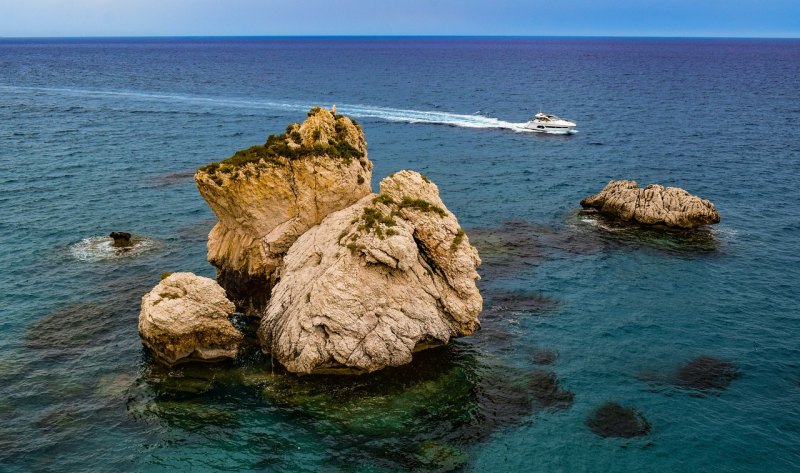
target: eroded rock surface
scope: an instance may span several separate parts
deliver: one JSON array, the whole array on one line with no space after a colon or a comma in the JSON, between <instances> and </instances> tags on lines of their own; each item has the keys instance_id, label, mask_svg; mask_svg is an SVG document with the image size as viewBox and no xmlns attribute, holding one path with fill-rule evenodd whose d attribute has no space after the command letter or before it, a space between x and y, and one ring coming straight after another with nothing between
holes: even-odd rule
<instances>
[{"instance_id":1,"label":"eroded rock surface","mask_svg":"<svg viewBox=\"0 0 800 473\"><path fill-rule=\"evenodd\" d=\"M240 309L259 316L265 305L278 268L285 254L298 237L331 213L351 205L371 192L370 187L372 164L367 158L366 143L361 129L353 120L316 106L303 124L290 124L284 134L270 136L266 143L240 151L224 161L206 166L196 172L195 181L200 193L219 219L208 237L208 260L218 269L218 280Z\"/></svg>"},{"instance_id":2,"label":"eroded rock surface","mask_svg":"<svg viewBox=\"0 0 800 473\"><path fill-rule=\"evenodd\" d=\"M230 322L229 317L235 310L234 304L226 298L225 290L212 279L198 276L191 273L173 273L164 279L142 298L139 320L139 333L145 346L150 349L159 360L169 365L184 361L214 361L227 358L235 358L244 336Z\"/></svg>"},{"instance_id":3,"label":"eroded rock surface","mask_svg":"<svg viewBox=\"0 0 800 473\"><path fill-rule=\"evenodd\" d=\"M300 237L285 255L281 279L275 286L259 329L259 336L264 350L270 352L290 371L301 373L346 372L369 372L410 362L414 351L447 343L451 337L468 335L479 327L478 315L482 307L482 299L475 284L480 259L453 215L442 203L436 186L415 171L401 171L381 181L381 194L364 197L352 206L331 214Z\"/></svg>"},{"instance_id":4,"label":"eroded rock surface","mask_svg":"<svg viewBox=\"0 0 800 473\"><path fill-rule=\"evenodd\" d=\"M620 180L622 181L611 181L600 193L588 197L580 202L584 208L593 208L603 213L614 216L624 221L634 221L641 224L683 228L694 228L704 225L718 223L721 219L713 203L693 195L682 189L654 184L640 189L635 181Z\"/></svg>"}]
</instances>

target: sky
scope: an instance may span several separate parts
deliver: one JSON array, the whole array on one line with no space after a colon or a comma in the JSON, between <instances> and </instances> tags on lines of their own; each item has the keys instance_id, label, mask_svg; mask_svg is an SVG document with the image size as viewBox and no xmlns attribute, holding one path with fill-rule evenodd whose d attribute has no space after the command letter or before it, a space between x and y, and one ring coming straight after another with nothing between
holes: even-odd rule
<instances>
[{"instance_id":1,"label":"sky","mask_svg":"<svg viewBox=\"0 0 800 473\"><path fill-rule=\"evenodd\" d=\"M430 0L85 0L0 0L0 37L113 36L247 36L322 35L498 35L521 36L701 36L724 37L800 37L800 0Z\"/></svg>"}]
</instances>

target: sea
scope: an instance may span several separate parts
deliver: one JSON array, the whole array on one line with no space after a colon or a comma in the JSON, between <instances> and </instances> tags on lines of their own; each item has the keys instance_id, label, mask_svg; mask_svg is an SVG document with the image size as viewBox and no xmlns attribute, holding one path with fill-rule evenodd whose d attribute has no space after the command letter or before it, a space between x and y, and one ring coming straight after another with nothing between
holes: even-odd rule
<instances>
[{"instance_id":1,"label":"sea","mask_svg":"<svg viewBox=\"0 0 800 473\"><path fill-rule=\"evenodd\" d=\"M0 39L0 472L186 471L345 472L444 471L487 472L779 472L800 470L800 97L800 40L754 39L400 37ZM143 348L136 330L141 298L165 272L190 271L213 278L215 269L206 261L206 240L215 218L191 178L198 167L222 159L304 119L310 106L333 106L362 125L374 167L372 189L389 173L404 169L420 171L438 185L442 197L481 254L482 329L447 346L418 353L411 365L364 376L294 376L252 345L230 363L161 368ZM582 211L580 201L618 178L680 187L715 203L721 223L691 233L638 228ZM525 132L520 126L541 110L576 121L578 133L555 136ZM136 246L122 253L109 246L110 231L133 232ZM621 405L630 417L596 422L599 407ZM237 315L242 328L253 323Z\"/></svg>"}]
</instances>

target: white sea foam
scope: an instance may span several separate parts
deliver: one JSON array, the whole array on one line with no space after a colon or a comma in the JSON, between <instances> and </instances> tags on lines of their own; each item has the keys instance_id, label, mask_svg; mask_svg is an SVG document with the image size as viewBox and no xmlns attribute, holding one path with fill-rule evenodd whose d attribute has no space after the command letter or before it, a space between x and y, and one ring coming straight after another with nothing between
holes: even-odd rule
<instances>
[{"instance_id":1,"label":"white sea foam","mask_svg":"<svg viewBox=\"0 0 800 473\"><path fill-rule=\"evenodd\" d=\"M94 236L82 240L70 246L69 250L72 256L80 261L93 262L131 257L139 255L152 249L158 246L158 241L153 239L137 237L135 235L132 239L132 247L122 248L112 246L113 240L107 236Z\"/></svg>"},{"instance_id":2,"label":"white sea foam","mask_svg":"<svg viewBox=\"0 0 800 473\"><path fill-rule=\"evenodd\" d=\"M305 111L316 104L297 102L282 102L225 98L218 98L184 95L149 93L125 91L110 91L64 88L32 87L21 87L0 85L0 90L11 91L48 93L86 97L122 97L135 100L163 102L177 102L210 106L257 109L262 110ZM396 122L446 125L467 128L504 129L519 132L535 132L523 127L524 123L515 123L477 114L459 114L447 112L402 109L364 105L337 104L338 111L356 118L372 118Z\"/></svg>"}]
</instances>

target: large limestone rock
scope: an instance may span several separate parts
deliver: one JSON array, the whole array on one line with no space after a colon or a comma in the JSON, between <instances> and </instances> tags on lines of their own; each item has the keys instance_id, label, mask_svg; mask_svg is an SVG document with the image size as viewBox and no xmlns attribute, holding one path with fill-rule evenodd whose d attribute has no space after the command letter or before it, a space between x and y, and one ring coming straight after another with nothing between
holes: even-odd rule
<instances>
[{"instance_id":1,"label":"large limestone rock","mask_svg":"<svg viewBox=\"0 0 800 473\"><path fill-rule=\"evenodd\" d=\"M351 206L331 214L300 237L285 255L280 282L276 284L258 332L264 351L271 352L289 371L301 373L360 373L408 363L414 351L446 343L453 337L468 335L479 328L478 316L482 307L482 299L476 286L479 257L453 215L442 203L436 186L418 173L403 171L382 180L380 195L369 195Z\"/></svg>"},{"instance_id":2,"label":"large limestone rock","mask_svg":"<svg viewBox=\"0 0 800 473\"><path fill-rule=\"evenodd\" d=\"M603 213L611 215L625 221L632 221L648 225L664 225L670 227L691 228L720 222L720 217L713 203L709 201L693 195L680 188L652 184L643 189L638 187L637 182L623 180L611 181L600 193L588 197L580 202L584 208L594 208Z\"/></svg>"},{"instance_id":3,"label":"large limestone rock","mask_svg":"<svg viewBox=\"0 0 800 473\"><path fill-rule=\"evenodd\" d=\"M315 106L303 124L291 124L284 135L270 136L266 144L240 151L230 158L197 170L195 180L199 191L219 220L208 237L208 259L218 270L218 280L240 309L259 316L265 305L278 268L285 254L298 237L331 213L351 205L371 192L370 187L372 164L367 157L365 140L361 128L349 118Z\"/></svg>"},{"instance_id":4,"label":"large limestone rock","mask_svg":"<svg viewBox=\"0 0 800 473\"><path fill-rule=\"evenodd\" d=\"M142 298L138 329L144 345L152 351L158 359L169 365L185 361L214 361L226 358L234 358L243 339L243 335L231 323L228 317L236 310L234 304L227 299L224 290L214 280L189 273L174 273L164 279Z\"/></svg>"}]
</instances>

